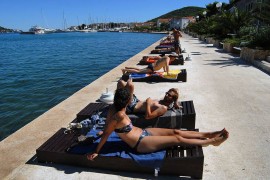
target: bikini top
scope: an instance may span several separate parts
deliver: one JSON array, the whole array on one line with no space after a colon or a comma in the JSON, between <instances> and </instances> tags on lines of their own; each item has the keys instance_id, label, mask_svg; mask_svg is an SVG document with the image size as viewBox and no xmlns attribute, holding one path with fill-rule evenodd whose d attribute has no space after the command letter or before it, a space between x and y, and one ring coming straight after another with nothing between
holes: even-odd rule
<instances>
[{"instance_id":1,"label":"bikini top","mask_svg":"<svg viewBox=\"0 0 270 180\"><path fill-rule=\"evenodd\" d=\"M118 129L113 130L117 133L127 133L131 131L133 127L131 123L130 124Z\"/></svg>"}]
</instances>

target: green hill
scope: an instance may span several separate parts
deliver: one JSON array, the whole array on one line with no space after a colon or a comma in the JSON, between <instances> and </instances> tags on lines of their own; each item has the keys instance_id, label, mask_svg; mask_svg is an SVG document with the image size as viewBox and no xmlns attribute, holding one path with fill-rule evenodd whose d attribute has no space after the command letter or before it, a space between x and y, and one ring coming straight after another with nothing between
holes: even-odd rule
<instances>
[{"instance_id":1,"label":"green hill","mask_svg":"<svg viewBox=\"0 0 270 180\"><path fill-rule=\"evenodd\" d=\"M191 6L187 7L186 7L172 11L166 14L162 15L158 17L148 21L149 22L156 22L158 19L162 18L166 19L167 18L178 18L190 16L195 16L197 15L205 9L206 8Z\"/></svg>"}]
</instances>

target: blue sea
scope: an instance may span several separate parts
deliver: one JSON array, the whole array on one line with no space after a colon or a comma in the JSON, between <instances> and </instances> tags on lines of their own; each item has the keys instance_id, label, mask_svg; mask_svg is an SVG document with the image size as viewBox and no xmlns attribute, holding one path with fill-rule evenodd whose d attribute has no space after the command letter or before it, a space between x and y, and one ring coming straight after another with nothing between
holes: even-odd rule
<instances>
[{"instance_id":1,"label":"blue sea","mask_svg":"<svg viewBox=\"0 0 270 180\"><path fill-rule=\"evenodd\" d=\"M4 34L0 34L0 136L0 141L11 134L54 106L70 96L74 93L92 82L96 79L160 39L166 35L162 34L133 33L97 32L99 33L65 33L38 35Z\"/></svg>"}]
</instances>

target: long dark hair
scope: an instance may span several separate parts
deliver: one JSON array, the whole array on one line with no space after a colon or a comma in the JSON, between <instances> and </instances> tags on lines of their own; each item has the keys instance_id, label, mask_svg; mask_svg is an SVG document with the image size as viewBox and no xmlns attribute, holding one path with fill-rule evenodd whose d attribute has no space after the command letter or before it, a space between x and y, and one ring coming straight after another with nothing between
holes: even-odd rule
<instances>
[{"instance_id":1,"label":"long dark hair","mask_svg":"<svg viewBox=\"0 0 270 180\"><path fill-rule=\"evenodd\" d=\"M170 88L168 92L173 92L174 94L173 98L174 102L174 106L175 108L179 108L178 100L179 96L179 90L176 88L171 88L171 90Z\"/></svg>"},{"instance_id":2,"label":"long dark hair","mask_svg":"<svg viewBox=\"0 0 270 180\"><path fill-rule=\"evenodd\" d=\"M121 89L117 89L115 92L114 99L114 106L117 111L119 111L126 107L130 100L130 93L128 89L124 88L119 88Z\"/></svg>"}]
</instances>

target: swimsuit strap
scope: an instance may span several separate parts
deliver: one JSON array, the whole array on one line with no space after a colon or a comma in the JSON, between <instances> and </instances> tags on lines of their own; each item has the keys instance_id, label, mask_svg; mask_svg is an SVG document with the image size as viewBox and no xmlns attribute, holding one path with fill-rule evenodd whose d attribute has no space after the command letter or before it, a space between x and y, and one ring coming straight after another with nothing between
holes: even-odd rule
<instances>
[{"instance_id":1,"label":"swimsuit strap","mask_svg":"<svg viewBox=\"0 0 270 180\"><path fill-rule=\"evenodd\" d=\"M133 93L133 98L131 103L129 104L128 105L126 109L126 111L129 115L130 114L134 112L135 105L136 106L139 101L139 100Z\"/></svg>"}]
</instances>

